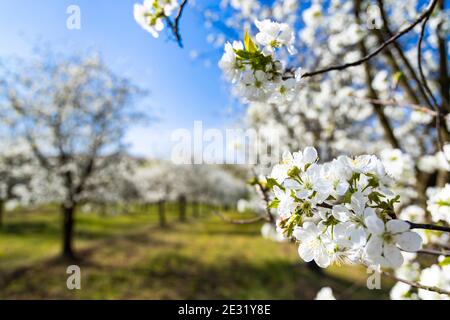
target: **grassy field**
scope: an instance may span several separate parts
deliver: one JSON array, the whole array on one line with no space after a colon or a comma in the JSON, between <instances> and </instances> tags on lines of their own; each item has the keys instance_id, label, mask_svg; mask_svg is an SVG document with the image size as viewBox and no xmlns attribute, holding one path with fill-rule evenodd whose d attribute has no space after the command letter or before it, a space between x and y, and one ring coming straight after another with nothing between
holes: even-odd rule
<instances>
[{"instance_id":1,"label":"grassy field","mask_svg":"<svg viewBox=\"0 0 450 320\"><path fill-rule=\"evenodd\" d=\"M365 286L367 275L364 269L356 267L332 268L323 275L316 274L299 261L295 245L274 243L261 237L259 225L234 225L225 223L216 217L205 213L199 218L194 218L190 214L186 223L177 222L176 214L168 212L168 218L171 226L165 229L158 227L156 212L141 212L110 216L88 213L77 213L75 242L82 274L81 290L67 290L66 283L68 262L58 258L60 246L60 219L55 209L48 208L37 211L18 211L6 214L4 227L0 232L0 299L9 299L162 299L312 299L322 286L332 286L338 299L386 299L390 283L384 282L381 290L368 290Z\"/></svg>"}]
</instances>

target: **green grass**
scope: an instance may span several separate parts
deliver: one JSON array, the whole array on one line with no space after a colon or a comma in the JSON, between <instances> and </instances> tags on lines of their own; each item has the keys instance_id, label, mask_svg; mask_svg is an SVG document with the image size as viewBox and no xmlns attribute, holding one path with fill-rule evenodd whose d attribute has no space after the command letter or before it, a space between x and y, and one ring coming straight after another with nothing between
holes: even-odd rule
<instances>
[{"instance_id":1,"label":"green grass","mask_svg":"<svg viewBox=\"0 0 450 320\"><path fill-rule=\"evenodd\" d=\"M390 283L383 283L384 290L368 290L365 286L367 275L364 269L356 267L332 268L323 275L317 275L300 262L294 244L280 244L261 238L259 225L230 225L213 216L204 214L201 218L193 218L188 210L188 222L179 223L175 213L168 213L169 228L158 228L156 211L107 216L91 213L77 213L75 242L82 274L82 289L71 291L66 288L66 268L69 263L57 258L60 247L60 219L55 209L27 212L14 212L6 215L4 228L0 232L0 299L20 298L73 299L277 299L311 299L322 286L332 286L338 298L351 299L385 299Z\"/></svg>"}]
</instances>

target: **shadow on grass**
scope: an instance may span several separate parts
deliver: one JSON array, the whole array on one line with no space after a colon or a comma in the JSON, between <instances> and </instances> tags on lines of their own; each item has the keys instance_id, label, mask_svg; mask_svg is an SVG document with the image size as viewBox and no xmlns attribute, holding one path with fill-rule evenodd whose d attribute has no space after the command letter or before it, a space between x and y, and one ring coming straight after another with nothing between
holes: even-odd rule
<instances>
[{"instance_id":1,"label":"shadow on grass","mask_svg":"<svg viewBox=\"0 0 450 320\"><path fill-rule=\"evenodd\" d=\"M49 221L33 220L29 221L25 220L19 221L7 221L0 229L0 235L4 235L26 237L36 237L36 236L48 238L57 238L61 237L62 231L62 227L58 220L50 222ZM119 235L124 232L128 231L131 227L127 226L101 224L97 222L83 221L75 221L75 233L74 238L77 240L98 240L110 238ZM85 227L94 223L96 223L91 230Z\"/></svg>"},{"instance_id":2,"label":"shadow on grass","mask_svg":"<svg viewBox=\"0 0 450 320\"><path fill-rule=\"evenodd\" d=\"M20 222L9 222L2 226L0 230L0 234L11 235L17 235L21 236L24 235L28 236L33 235L58 236L59 236L60 232L60 227L57 225L42 221L22 221Z\"/></svg>"},{"instance_id":3,"label":"shadow on grass","mask_svg":"<svg viewBox=\"0 0 450 320\"><path fill-rule=\"evenodd\" d=\"M125 234L114 234L115 226L94 226L85 224L85 228L80 227L76 239L99 239L88 243L90 247L77 251L82 274L82 290L69 291L66 286L66 267L74 262L53 258L0 275L0 299L145 299L312 299L322 286L331 286L338 298L378 299L387 297L386 291L370 291L362 285L354 283L346 279L316 274L298 261L283 255L259 255L259 250L264 251L267 245L263 239L259 240L259 225L232 226L214 219L188 224L178 224L166 229L148 225ZM31 228L26 224L41 222L24 222L9 231L20 233L25 231L20 228ZM47 232L59 234L56 223L47 226ZM45 232L38 226L34 226L34 232ZM87 232L86 227L93 227ZM114 236L108 237L110 231Z\"/></svg>"},{"instance_id":4,"label":"shadow on grass","mask_svg":"<svg viewBox=\"0 0 450 320\"><path fill-rule=\"evenodd\" d=\"M172 288L175 295L168 294L166 298L185 299L313 299L319 289L326 285L332 287L336 293L345 292L347 299L355 295L360 299L370 299L377 295L382 298L379 293L371 292L366 288L343 279L326 275L321 275L311 271L303 264L279 260L268 261L256 264L249 261L232 259L221 261L211 265L201 264L197 259L193 259L176 252L167 252L159 255L149 262L147 268L141 268L147 276L143 278L141 290L145 290L146 286L151 286L155 279L164 280L168 283L177 284ZM352 292L348 292L348 288L352 288Z\"/></svg>"},{"instance_id":5,"label":"shadow on grass","mask_svg":"<svg viewBox=\"0 0 450 320\"><path fill-rule=\"evenodd\" d=\"M238 236L253 237L261 235L260 230L260 224L240 225L233 225L229 223L218 220L217 223L208 225L207 229L202 230L203 233L212 236ZM185 230L182 232L193 234L198 234L198 230L193 229L189 230Z\"/></svg>"},{"instance_id":6,"label":"shadow on grass","mask_svg":"<svg viewBox=\"0 0 450 320\"><path fill-rule=\"evenodd\" d=\"M0 234L8 235L32 237L37 236L44 236L47 238L53 238L60 237L62 232L62 228L59 224L40 221L21 221L19 222L7 222L0 230ZM115 227L93 230L83 230L76 225L75 230L75 239L89 240L93 240L109 238L120 232L120 228Z\"/></svg>"},{"instance_id":7,"label":"shadow on grass","mask_svg":"<svg viewBox=\"0 0 450 320\"><path fill-rule=\"evenodd\" d=\"M366 288L342 279L316 274L307 269L305 265L275 260L257 264L242 260L231 259L210 264L205 264L196 259L183 254L174 248L167 248L152 257L140 260L133 264L119 265L111 261L105 262L95 256L95 249L84 253L84 262L80 264L83 274L82 290L75 293L65 289L66 276L64 272L66 265L64 261L58 260L31 269L0 290L2 298L77 298L110 298L133 299L141 298L162 299L312 299L322 286L331 286L339 299L339 293L345 293L345 298L369 299L386 297L384 292L371 292ZM168 244L158 243L160 247ZM101 263L93 262L96 258ZM349 295L348 288L353 288Z\"/></svg>"}]
</instances>

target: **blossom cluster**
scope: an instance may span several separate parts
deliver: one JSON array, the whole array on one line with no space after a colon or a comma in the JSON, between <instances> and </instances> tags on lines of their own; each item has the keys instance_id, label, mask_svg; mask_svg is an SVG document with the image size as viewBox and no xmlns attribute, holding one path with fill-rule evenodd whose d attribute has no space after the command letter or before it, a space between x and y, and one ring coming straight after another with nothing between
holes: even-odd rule
<instances>
[{"instance_id":1,"label":"blossom cluster","mask_svg":"<svg viewBox=\"0 0 450 320\"><path fill-rule=\"evenodd\" d=\"M446 184L444 188L428 188L427 191L428 200L427 203L427 209L430 213L433 221L436 222L444 221L450 224L450 184Z\"/></svg>"},{"instance_id":2,"label":"blossom cluster","mask_svg":"<svg viewBox=\"0 0 450 320\"><path fill-rule=\"evenodd\" d=\"M400 197L391 191L392 178L387 174L383 164L375 155L364 155L353 158L341 156L328 163L318 164L318 152L312 147L307 147L302 151L292 153L284 152L282 162L274 167L271 174L267 179L267 186L273 190L275 196L269 206L278 210L277 229L287 238L293 238L299 242L298 253L304 261L315 261L320 267L326 267L333 263L361 263L367 265L378 265L389 268L399 268L404 262L403 251L414 252L421 248L422 240L419 234L410 231L410 224L395 217L394 205Z\"/></svg>"},{"instance_id":3,"label":"blossom cluster","mask_svg":"<svg viewBox=\"0 0 450 320\"><path fill-rule=\"evenodd\" d=\"M418 162L418 168L422 171L428 173L432 173L436 171L450 171L450 166L449 162L450 156L450 149L448 145L443 146L444 152L439 151L435 154L425 155L420 158Z\"/></svg>"},{"instance_id":4,"label":"blossom cluster","mask_svg":"<svg viewBox=\"0 0 450 320\"><path fill-rule=\"evenodd\" d=\"M314 300L336 300L336 298L334 296L332 289L329 287L323 287L318 291Z\"/></svg>"},{"instance_id":5,"label":"blossom cluster","mask_svg":"<svg viewBox=\"0 0 450 320\"><path fill-rule=\"evenodd\" d=\"M440 288L444 290L450 290L450 261L448 257L440 256L437 263L422 269L419 263L413 260L416 254L412 254L403 266L395 271L396 276L408 281L421 283L421 285ZM450 299L449 295L441 294L429 290L413 288L410 284L402 282L398 282L392 287L390 294L392 300L446 300Z\"/></svg>"},{"instance_id":6,"label":"blossom cluster","mask_svg":"<svg viewBox=\"0 0 450 320\"><path fill-rule=\"evenodd\" d=\"M294 47L295 36L293 31L286 23L278 23L267 19L262 21L255 20L255 24L259 31L255 37L255 42L251 39L250 35L246 31L244 42L238 41L231 43L226 43L225 47L225 51L219 63L220 68L222 69L227 79L236 85L237 95L243 97L246 102L253 102L262 101L277 104L282 104L293 100L298 86L299 76L299 71L293 72L287 72L284 65L276 56L276 52L280 49L285 48L289 54L294 54L296 51Z\"/></svg>"},{"instance_id":7,"label":"blossom cluster","mask_svg":"<svg viewBox=\"0 0 450 320\"><path fill-rule=\"evenodd\" d=\"M144 0L143 4L134 4L134 17L137 23L145 30L151 33L153 37L158 38L160 32L163 30L164 26L163 20L171 15L179 5L177 0Z\"/></svg>"}]
</instances>

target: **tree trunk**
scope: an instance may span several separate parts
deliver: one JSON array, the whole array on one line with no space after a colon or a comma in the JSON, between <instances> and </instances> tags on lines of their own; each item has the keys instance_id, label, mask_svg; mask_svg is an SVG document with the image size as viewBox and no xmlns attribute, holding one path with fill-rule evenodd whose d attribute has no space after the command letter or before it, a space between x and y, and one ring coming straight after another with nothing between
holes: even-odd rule
<instances>
[{"instance_id":1,"label":"tree trunk","mask_svg":"<svg viewBox=\"0 0 450 320\"><path fill-rule=\"evenodd\" d=\"M394 149L401 149L399 142L395 136L390 122L384 112L384 109L380 106L372 103L373 108L376 115L384 131L385 137ZM364 66L365 78L367 84L368 94L369 99L378 99L378 95L372 84L373 80L372 67L369 61L367 61L362 65ZM354 0L354 13L357 23L360 24L360 12L361 0ZM359 48L362 56L366 56L368 53L365 43L365 39L362 39L359 43Z\"/></svg>"},{"instance_id":2,"label":"tree trunk","mask_svg":"<svg viewBox=\"0 0 450 320\"><path fill-rule=\"evenodd\" d=\"M178 200L179 208L179 218L180 222L185 222L186 220L186 197L183 195L181 195Z\"/></svg>"},{"instance_id":3,"label":"tree trunk","mask_svg":"<svg viewBox=\"0 0 450 320\"><path fill-rule=\"evenodd\" d=\"M2 200L0 200L0 230L3 226L3 222L4 206L4 201Z\"/></svg>"},{"instance_id":4,"label":"tree trunk","mask_svg":"<svg viewBox=\"0 0 450 320\"><path fill-rule=\"evenodd\" d=\"M73 247L73 239L74 223L74 219L75 205L66 206L68 205L62 205L63 223L63 241L62 256L69 259L73 260L75 257Z\"/></svg>"},{"instance_id":5,"label":"tree trunk","mask_svg":"<svg viewBox=\"0 0 450 320\"><path fill-rule=\"evenodd\" d=\"M159 200L158 203L158 211L159 221L160 227L166 227L166 223L165 210L164 200Z\"/></svg>"}]
</instances>

